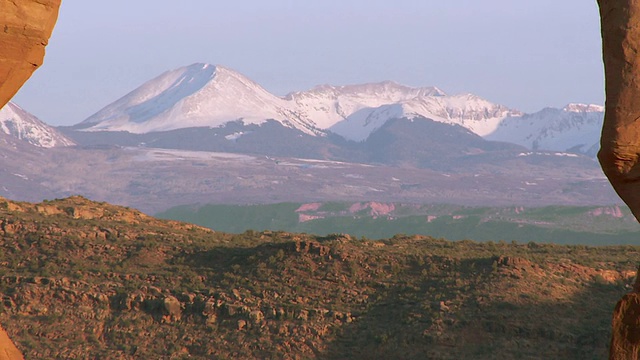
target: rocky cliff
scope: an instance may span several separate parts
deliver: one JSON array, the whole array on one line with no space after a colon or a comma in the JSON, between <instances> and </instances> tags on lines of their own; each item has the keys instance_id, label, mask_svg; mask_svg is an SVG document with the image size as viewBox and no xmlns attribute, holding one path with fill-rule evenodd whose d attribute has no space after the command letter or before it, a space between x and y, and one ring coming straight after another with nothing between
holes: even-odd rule
<instances>
[{"instance_id":1,"label":"rocky cliff","mask_svg":"<svg viewBox=\"0 0 640 360\"><path fill-rule=\"evenodd\" d=\"M603 57L605 69L606 107L601 142L601 149L598 155L602 168L620 197L628 204L636 218L640 220L640 120L640 60L640 29L637 25L640 21L640 0L598 0L601 19L603 47ZM613 318L613 331L610 349L610 360L640 359L640 287L636 285L633 291L622 298L617 304Z\"/></svg>"},{"instance_id":2,"label":"rocky cliff","mask_svg":"<svg viewBox=\"0 0 640 360\"><path fill-rule=\"evenodd\" d=\"M46 46L50 37L56 21L61 0L0 0L0 107L4 106L13 96L38 67L42 64Z\"/></svg>"},{"instance_id":3,"label":"rocky cliff","mask_svg":"<svg viewBox=\"0 0 640 360\"><path fill-rule=\"evenodd\" d=\"M640 150L640 100L640 29L637 25L640 20L640 0L598 0L601 18L603 47L603 57L605 69L606 104L605 117L601 141L601 149L598 156L604 171L620 196L629 206L639 220L640 218Z\"/></svg>"}]
</instances>

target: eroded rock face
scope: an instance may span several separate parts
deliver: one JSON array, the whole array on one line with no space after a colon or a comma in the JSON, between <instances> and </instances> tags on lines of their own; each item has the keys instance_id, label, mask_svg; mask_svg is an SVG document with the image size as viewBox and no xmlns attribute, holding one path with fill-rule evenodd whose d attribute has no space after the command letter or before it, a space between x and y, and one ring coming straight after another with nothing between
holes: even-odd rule
<instances>
[{"instance_id":1,"label":"eroded rock face","mask_svg":"<svg viewBox=\"0 0 640 360\"><path fill-rule=\"evenodd\" d=\"M0 0L0 107L4 106L13 96L38 67L42 64L47 43L56 22L61 0Z\"/></svg>"},{"instance_id":2,"label":"eroded rock face","mask_svg":"<svg viewBox=\"0 0 640 360\"><path fill-rule=\"evenodd\" d=\"M603 57L605 69L606 109L601 141L601 148L598 157L604 171L616 191L630 208L638 220L640 220L640 26L640 0L598 0L600 12L603 47ZM633 292L626 295L619 301L615 309L612 322L612 335L609 359L614 360L640 359L640 272L639 270Z\"/></svg>"},{"instance_id":3,"label":"eroded rock face","mask_svg":"<svg viewBox=\"0 0 640 360\"><path fill-rule=\"evenodd\" d=\"M601 141L601 149L598 157L604 171L616 191L631 209L637 219L640 219L640 29L640 0L598 0L601 18L604 62L606 83L606 103L605 118Z\"/></svg>"},{"instance_id":4,"label":"eroded rock face","mask_svg":"<svg viewBox=\"0 0 640 360\"><path fill-rule=\"evenodd\" d=\"M615 308L612 321L612 334L609 360L636 360L640 359L640 268L639 268L634 287L632 292L622 297L618 302Z\"/></svg>"},{"instance_id":5,"label":"eroded rock face","mask_svg":"<svg viewBox=\"0 0 640 360\"><path fill-rule=\"evenodd\" d=\"M610 360L636 360L639 358L640 342L640 294L636 293L631 293L624 296L617 304L614 312L613 321L612 337L610 353Z\"/></svg>"},{"instance_id":6,"label":"eroded rock face","mask_svg":"<svg viewBox=\"0 0 640 360\"><path fill-rule=\"evenodd\" d=\"M3 328L0 326L0 360L23 360L23 356L20 352L14 345Z\"/></svg>"}]
</instances>

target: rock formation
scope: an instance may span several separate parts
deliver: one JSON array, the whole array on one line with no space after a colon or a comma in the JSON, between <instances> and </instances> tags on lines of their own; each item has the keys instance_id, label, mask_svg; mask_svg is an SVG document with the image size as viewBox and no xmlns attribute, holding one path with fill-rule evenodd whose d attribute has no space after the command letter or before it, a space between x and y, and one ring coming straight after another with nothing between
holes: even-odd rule
<instances>
[{"instance_id":1,"label":"rock formation","mask_svg":"<svg viewBox=\"0 0 640 360\"><path fill-rule=\"evenodd\" d=\"M606 83L606 109L601 141L601 149L598 156L603 169L616 191L632 210L636 218L640 219L640 120L640 60L640 29L637 25L640 21L640 0L598 0L601 18L604 62Z\"/></svg>"},{"instance_id":2,"label":"rock formation","mask_svg":"<svg viewBox=\"0 0 640 360\"><path fill-rule=\"evenodd\" d=\"M42 64L46 46L50 37L56 21L61 0L0 0L0 107L4 106L13 96L38 67Z\"/></svg>"},{"instance_id":3,"label":"rock formation","mask_svg":"<svg viewBox=\"0 0 640 360\"><path fill-rule=\"evenodd\" d=\"M635 284L632 292L624 296L617 304L614 311L613 320L612 336L610 348L610 360L638 360L640 357L640 279L637 275ZM638 273L640 276L640 268Z\"/></svg>"},{"instance_id":4,"label":"rock formation","mask_svg":"<svg viewBox=\"0 0 640 360\"><path fill-rule=\"evenodd\" d=\"M56 22L61 0L0 0L0 108L4 106L15 94L24 83L42 63L47 43ZM22 355L13 344L4 330L0 326L0 360L8 360L23 359Z\"/></svg>"},{"instance_id":5,"label":"rock formation","mask_svg":"<svg viewBox=\"0 0 640 360\"><path fill-rule=\"evenodd\" d=\"M20 352L14 345L3 328L0 326L0 360L18 360L18 359L22 360L24 358Z\"/></svg>"},{"instance_id":6,"label":"rock formation","mask_svg":"<svg viewBox=\"0 0 640 360\"><path fill-rule=\"evenodd\" d=\"M602 27L603 55L605 69L606 109L601 141L601 149L598 155L602 168L616 191L630 208L637 219L640 220L640 26L640 0L598 0ZM631 293L624 296L617 304L613 315L610 360L640 359L640 282L637 276L636 285Z\"/></svg>"}]
</instances>

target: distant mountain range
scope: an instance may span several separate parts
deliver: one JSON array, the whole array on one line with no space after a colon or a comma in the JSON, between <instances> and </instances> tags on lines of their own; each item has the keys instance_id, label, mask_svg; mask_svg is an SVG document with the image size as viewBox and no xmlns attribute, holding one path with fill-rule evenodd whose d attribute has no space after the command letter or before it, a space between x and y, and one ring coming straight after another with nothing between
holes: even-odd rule
<instances>
[{"instance_id":1,"label":"distant mountain range","mask_svg":"<svg viewBox=\"0 0 640 360\"><path fill-rule=\"evenodd\" d=\"M493 104L470 94L449 96L437 88L411 88L391 82L336 87L332 86L320 86L304 92L297 92L281 97L271 94L253 81L234 71L224 67L205 64L194 64L190 66L167 72L141 86L82 122L75 128L87 131L127 131L133 133L147 133L193 127L218 127L230 121L242 120L244 124L260 124L269 119L311 135L324 135L328 130L351 140L362 141L388 119L419 116L451 124L465 124L479 132L488 132L487 128L495 127L500 119L515 114L505 107Z\"/></svg>"},{"instance_id":2,"label":"distant mountain range","mask_svg":"<svg viewBox=\"0 0 640 360\"><path fill-rule=\"evenodd\" d=\"M619 201L593 157L597 151L603 112L600 106L579 104L527 114L491 103L472 94L448 95L436 87L412 88L390 82L344 86L321 86L279 98L238 73L220 66L196 64L162 74L75 126L52 128L12 103L0 111L0 196L32 201L78 194L154 212L176 205L192 203L252 203L330 201L440 202L481 205L607 205Z\"/></svg>"},{"instance_id":3,"label":"distant mountain range","mask_svg":"<svg viewBox=\"0 0 640 360\"><path fill-rule=\"evenodd\" d=\"M388 81L379 83L343 86L322 85L307 91L294 92L282 97L271 94L255 82L228 68L206 64L195 64L167 72L149 81L75 126L54 129L14 104L10 104L0 111L0 131L40 147L68 146L78 142L85 145L104 144L131 145L146 145L203 150L218 150L239 148L231 143L252 134L255 138L266 132L273 142L277 126L284 128L280 132L305 137L339 137L349 142L362 143L391 120L423 121L428 120L449 125L457 125L487 140L513 143L531 150L565 151L594 156L598 149L604 109L599 105L571 104L562 109L547 108L535 113L527 114L492 103L472 94L449 95L435 87L413 88ZM198 144L192 140L183 143L191 128L207 129L205 138L201 142L207 143L224 141L216 146ZM318 139L310 143L327 143ZM252 152L261 152L257 147ZM325 148L315 152L326 152Z\"/></svg>"},{"instance_id":4,"label":"distant mountain range","mask_svg":"<svg viewBox=\"0 0 640 360\"><path fill-rule=\"evenodd\" d=\"M436 87L413 88L390 82L343 86L319 86L307 91L295 92L282 97L271 94L255 82L228 68L206 64L194 64L167 72L149 81L69 130L86 132L126 132L130 134L149 134L189 128L222 128L233 122L236 132L223 135L229 141L236 141L271 119L284 127L312 136L338 135L348 141L363 142L390 120L399 119L413 120L426 119L450 125L458 125L486 139L514 143L532 150L570 151L593 156L597 150L604 108L596 105L570 104L562 109L547 108L532 114L525 114L502 105L494 104L473 94L448 95Z\"/></svg>"}]
</instances>

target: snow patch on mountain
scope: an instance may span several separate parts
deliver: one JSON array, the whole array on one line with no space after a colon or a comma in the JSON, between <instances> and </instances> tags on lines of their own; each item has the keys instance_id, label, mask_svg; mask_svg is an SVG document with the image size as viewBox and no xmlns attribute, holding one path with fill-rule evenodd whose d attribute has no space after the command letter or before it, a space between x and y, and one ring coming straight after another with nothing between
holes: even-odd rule
<instances>
[{"instance_id":1,"label":"snow patch on mountain","mask_svg":"<svg viewBox=\"0 0 640 360\"><path fill-rule=\"evenodd\" d=\"M604 106L592 104L572 103L564 107L563 111L569 112L582 113L603 113L605 110Z\"/></svg>"},{"instance_id":2,"label":"snow patch on mountain","mask_svg":"<svg viewBox=\"0 0 640 360\"><path fill-rule=\"evenodd\" d=\"M519 144L533 150L544 149L544 150L577 152L593 156L597 153L604 115L602 105L570 104L562 109L546 108L538 112L517 117L509 117L504 119L494 131L483 137L488 140L503 141Z\"/></svg>"},{"instance_id":3,"label":"snow patch on mountain","mask_svg":"<svg viewBox=\"0 0 640 360\"><path fill-rule=\"evenodd\" d=\"M7 105L0 109L0 132L27 142L35 146L46 148L61 146L70 146L75 145L72 141L41 121L36 117L10 101Z\"/></svg>"}]
</instances>

